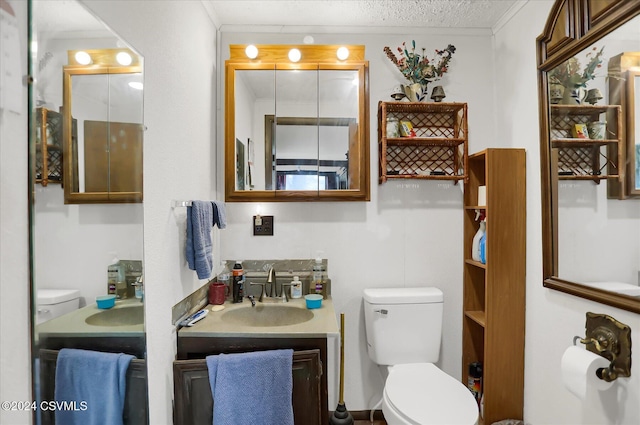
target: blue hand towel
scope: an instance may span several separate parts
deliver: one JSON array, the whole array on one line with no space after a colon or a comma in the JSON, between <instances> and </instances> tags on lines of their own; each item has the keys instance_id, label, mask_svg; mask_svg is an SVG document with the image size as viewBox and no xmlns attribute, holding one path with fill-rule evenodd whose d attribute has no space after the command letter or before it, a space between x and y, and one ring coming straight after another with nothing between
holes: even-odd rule
<instances>
[{"instance_id":1,"label":"blue hand towel","mask_svg":"<svg viewBox=\"0 0 640 425\"><path fill-rule=\"evenodd\" d=\"M196 271L199 279L208 279L211 275L213 266L212 249L211 230L213 223L213 204L209 201L192 201L192 205L187 208L187 225L186 258L190 269Z\"/></svg>"},{"instance_id":2,"label":"blue hand towel","mask_svg":"<svg viewBox=\"0 0 640 425\"><path fill-rule=\"evenodd\" d=\"M227 223L226 220L226 213L225 204L221 202L217 201L212 201L214 212L213 224L218 226L219 229L224 229Z\"/></svg>"},{"instance_id":3,"label":"blue hand towel","mask_svg":"<svg viewBox=\"0 0 640 425\"><path fill-rule=\"evenodd\" d=\"M214 401L213 424L218 425L294 425L292 401L293 380L292 371L293 349L283 349L248 353L215 355L206 357L211 389Z\"/></svg>"},{"instance_id":4,"label":"blue hand towel","mask_svg":"<svg viewBox=\"0 0 640 425\"><path fill-rule=\"evenodd\" d=\"M55 389L55 400L58 404L55 413L56 424L73 425L122 425L126 386L126 373L129 365L134 356L125 354L107 353L75 349L61 349L58 355L56 366Z\"/></svg>"}]
</instances>

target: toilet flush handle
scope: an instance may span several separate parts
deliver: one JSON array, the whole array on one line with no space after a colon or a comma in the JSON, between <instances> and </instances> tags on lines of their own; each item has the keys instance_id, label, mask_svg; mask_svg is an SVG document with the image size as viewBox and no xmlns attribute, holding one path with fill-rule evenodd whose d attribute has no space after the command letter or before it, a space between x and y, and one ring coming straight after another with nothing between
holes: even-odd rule
<instances>
[{"instance_id":1,"label":"toilet flush handle","mask_svg":"<svg viewBox=\"0 0 640 425\"><path fill-rule=\"evenodd\" d=\"M374 312L379 313L383 315L387 315L388 314L388 310L384 309L379 309L381 310L374 310Z\"/></svg>"}]
</instances>

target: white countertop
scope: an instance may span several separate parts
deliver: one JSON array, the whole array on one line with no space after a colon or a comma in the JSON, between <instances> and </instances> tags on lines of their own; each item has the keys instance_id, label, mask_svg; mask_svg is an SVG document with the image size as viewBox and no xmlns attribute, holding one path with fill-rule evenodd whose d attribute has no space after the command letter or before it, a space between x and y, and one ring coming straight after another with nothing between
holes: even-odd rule
<instances>
[{"instance_id":1,"label":"white countertop","mask_svg":"<svg viewBox=\"0 0 640 425\"><path fill-rule=\"evenodd\" d=\"M108 326L100 326L90 325L85 322L87 318L94 314L109 310L99 309L95 303L66 314L35 326L35 333L37 338L54 337L135 337L144 335L144 324L130 325ZM115 305L111 310L131 307L141 305L140 300L136 299L129 299L125 300L117 301Z\"/></svg>"},{"instance_id":2,"label":"white countertop","mask_svg":"<svg viewBox=\"0 0 640 425\"><path fill-rule=\"evenodd\" d=\"M224 309L220 311L211 311L212 305L205 306L210 311L206 317L190 327L183 327L178 332L178 337L235 337L258 338L316 338L337 337L339 333L337 321L331 297L323 300L321 308L309 310L314 316L306 322L291 325L279 326L250 326L227 322L222 319L224 313L239 309L254 309L268 308L275 305L287 308L306 309L305 298L291 299L286 303L272 301L265 303L256 302L256 306L252 307L250 301L245 299L244 302L234 304L228 301L224 305Z\"/></svg>"}]
</instances>

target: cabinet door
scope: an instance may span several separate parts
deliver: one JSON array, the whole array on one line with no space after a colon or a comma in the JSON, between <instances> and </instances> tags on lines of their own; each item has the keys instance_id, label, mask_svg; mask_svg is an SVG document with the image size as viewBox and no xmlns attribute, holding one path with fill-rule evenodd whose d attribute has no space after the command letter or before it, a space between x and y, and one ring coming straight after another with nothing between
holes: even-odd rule
<instances>
[{"instance_id":1,"label":"cabinet door","mask_svg":"<svg viewBox=\"0 0 640 425\"><path fill-rule=\"evenodd\" d=\"M213 401L209 382L208 371L205 358L196 360L180 360L174 361L174 397L175 401L174 424L179 425L211 425L213 420ZM292 368L293 380L293 395L292 400L294 415L295 425L321 425L321 383L322 367L320 359L320 350L294 351Z\"/></svg>"}]
</instances>

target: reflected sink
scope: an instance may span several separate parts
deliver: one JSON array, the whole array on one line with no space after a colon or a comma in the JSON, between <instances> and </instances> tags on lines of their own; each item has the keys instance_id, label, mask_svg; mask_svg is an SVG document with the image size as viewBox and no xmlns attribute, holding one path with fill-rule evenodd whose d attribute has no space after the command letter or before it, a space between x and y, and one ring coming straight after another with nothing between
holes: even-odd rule
<instances>
[{"instance_id":1,"label":"reflected sink","mask_svg":"<svg viewBox=\"0 0 640 425\"><path fill-rule=\"evenodd\" d=\"M225 312L221 315L221 320L226 323L256 327L264 327L285 326L299 324L308 321L314 317L313 312L305 309L294 307L288 307L280 305L261 305L259 304L254 307L239 308Z\"/></svg>"},{"instance_id":2,"label":"reflected sink","mask_svg":"<svg viewBox=\"0 0 640 425\"><path fill-rule=\"evenodd\" d=\"M143 305L139 305L130 307L114 308L96 313L86 318L85 322L90 325L97 326L115 326L142 325L144 322L144 314Z\"/></svg>"}]
</instances>

